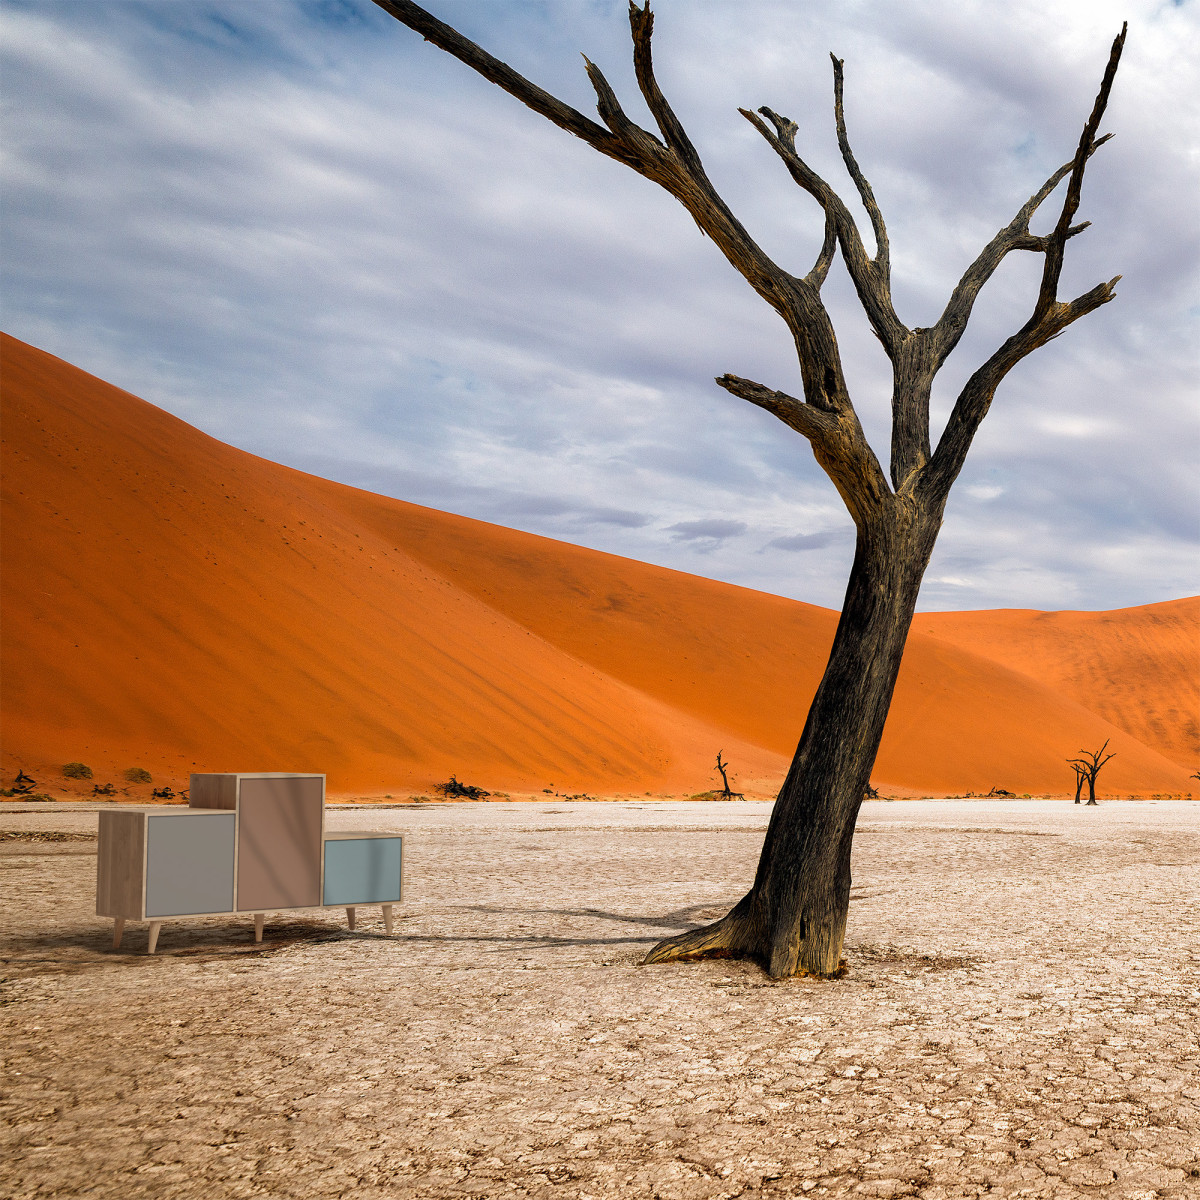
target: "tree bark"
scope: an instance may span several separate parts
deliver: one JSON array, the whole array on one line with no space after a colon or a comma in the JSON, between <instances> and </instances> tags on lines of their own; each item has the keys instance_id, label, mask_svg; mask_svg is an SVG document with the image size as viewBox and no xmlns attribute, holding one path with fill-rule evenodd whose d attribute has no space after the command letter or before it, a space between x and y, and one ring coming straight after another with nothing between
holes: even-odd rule
<instances>
[{"instance_id":1,"label":"tree bark","mask_svg":"<svg viewBox=\"0 0 1200 1200\"><path fill-rule=\"evenodd\" d=\"M941 523L941 511L921 511L910 498L895 496L858 529L856 553L840 620L826 669L811 706L793 762L775 803L752 889L726 917L710 926L663 941L646 956L647 963L711 956L747 956L759 960L773 978L804 974L827 977L839 974L851 883L851 849L856 820L881 739L923 576Z\"/></svg>"}]
</instances>

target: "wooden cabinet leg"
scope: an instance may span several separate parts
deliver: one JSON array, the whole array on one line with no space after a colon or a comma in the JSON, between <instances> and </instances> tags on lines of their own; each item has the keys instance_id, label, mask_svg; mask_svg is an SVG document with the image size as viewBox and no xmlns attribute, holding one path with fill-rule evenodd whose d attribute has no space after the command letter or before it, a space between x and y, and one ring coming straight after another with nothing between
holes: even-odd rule
<instances>
[{"instance_id":1,"label":"wooden cabinet leg","mask_svg":"<svg viewBox=\"0 0 1200 1200\"><path fill-rule=\"evenodd\" d=\"M382 910L386 933L391 936L393 930L393 906L390 904L383 904Z\"/></svg>"},{"instance_id":2,"label":"wooden cabinet leg","mask_svg":"<svg viewBox=\"0 0 1200 1200\"><path fill-rule=\"evenodd\" d=\"M125 922L125 918L118 917L114 919L113 942L113 950L119 949L121 943Z\"/></svg>"},{"instance_id":3,"label":"wooden cabinet leg","mask_svg":"<svg viewBox=\"0 0 1200 1200\"><path fill-rule=\"evenodd\" d=\"M355 928L356 911L354 907L347 907L346 910L348 925L348 927L352 932Z\"/></svg>"},{"instance_id":4,"label":"wooden cabinet leg","mask_svg":"<svg viewBox=\"0 0 1200 1200\"><path fill-rule=\"evenodd\" d=\"M156 951L157 943L162 923L156 921L150 923L148 942L148 954L154 954Z\"/></svg>"},{"instance_id":5,"label":"wooden cabinet leg","mask_svg":"<svg viewBox=\"0 0 1200 1200\"><path fill-rule=\"evenodd\" d=\"M260 944L262 940L265 918L265 913L256 913L254 916L255 942Z\"/></svg>"}]
</instances>

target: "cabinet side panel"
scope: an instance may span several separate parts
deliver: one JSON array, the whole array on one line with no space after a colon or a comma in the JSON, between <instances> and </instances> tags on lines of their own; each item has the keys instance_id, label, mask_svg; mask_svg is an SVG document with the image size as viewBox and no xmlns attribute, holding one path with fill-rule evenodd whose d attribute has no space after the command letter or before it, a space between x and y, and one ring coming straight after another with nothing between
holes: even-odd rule
<instances>
[{"instance_id":1,"label":"cabinet side panel","mask_svg":"<svg viewBox=\"0 0 1200 1200\"><path fill-rule=\"evenodd\" d=\"M263 911L299 907L318 907L321 903L320 891L324 797L323 780L319 777L242 777L240 781L238 820L237 908L241 911Z\"/></svg>"},{"instance_id":2,"label":"cabinet side panel","mask_svg":"<svg viewBox=\"0 0 1200 1200\"><path fill-rule=\"evenodd\" d=\"M327 840L325 844L325 869L323 897L325 905L349 905L373 903L399 903L402 897L402 838L396 837Z\"/></svg>"},{"instance_id":3,"label":"cabinet side panel","mask_svg":"<svg viewBox=\"0 0 1200 1200\"><path fill-rule=\"evenodd\" d=\"M144 851L145 815L139 812L100 812L99 817L97 860L96 915L139 919L142 914L142 888L145 856Z\"/></svg>"},{"instance_id":4,"label":"cabinet side panel","mask_svg":"<svg viewBox=\"0 0 1200 1200\"><path fill-rule=\"evenodd\" d=\"M221 809L233 810L236 806L237 784L237 775L230 773L198 773L190 775L188 806L194 808Z\"/></svg>"},{"instance_id":5,"label":"cabinet side panel","mask_svg":"<svg viewBox=\"0 0 1200 1200\"><path fill-rule=\"evenodd\" d=\"M148 820L147 851L146 917L233 911L234 848L236 819L234 814L217 813L200 815L149 816Z\"/></svg>"}]
</instances>

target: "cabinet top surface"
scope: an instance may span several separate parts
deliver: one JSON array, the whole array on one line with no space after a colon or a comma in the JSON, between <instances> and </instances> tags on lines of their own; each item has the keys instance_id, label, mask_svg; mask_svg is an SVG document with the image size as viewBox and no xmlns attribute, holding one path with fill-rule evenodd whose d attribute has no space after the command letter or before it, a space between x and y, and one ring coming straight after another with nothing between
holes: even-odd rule
<instances>
[{"instance_id":1,"label":"cabinet top surface","mask_svg":"<svg viewBox=\"0 0 1200 1200\"><path fill-rule=\"evenodd\" d=\"M324 835L324 841L359 840L395 839L402 840L403 834L396 831L368 831L357 830L353 831L326 831Z\"/></svg>"},{"instance_id":2,"label":"cabinet top surface","mask_svg":"<svg viewBox=\"0 0 1200 1200\"><path fill-rule=\"evenodd\" d=\"M326 775L322 773L271 772L198 772L191 773L192 777L213 778L258 779L268 778L297 779L325 779Z\"/></svg>"},{"instance_id":3,"label":"cabinet top surface","mask_svg":"<svg viewBox=\"0 0 1200 1200\"><path fill-rule=\"evenodd\" d=\"M132 806L132 805L115 810L115 815L129 815L175 817L183 818L208 815L231 815L230 810L214 808L195 808L184 805L156 806Z\"/></svg>"}]
</instances>

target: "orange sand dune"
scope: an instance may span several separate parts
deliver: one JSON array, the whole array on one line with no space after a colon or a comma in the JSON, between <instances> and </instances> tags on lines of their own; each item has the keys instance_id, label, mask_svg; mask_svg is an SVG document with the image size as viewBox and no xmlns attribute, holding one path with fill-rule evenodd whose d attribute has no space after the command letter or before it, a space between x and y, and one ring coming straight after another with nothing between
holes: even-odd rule
<instances>
[{"instance_id":1,"label":"orange sand dune","mask_svg":"<svg viewBox=\"0 0 1200 1200\"><path fill-rule=\"evenodd\" d=\"M4 782L21 766L48 784L64 761L85 760L101 777L135 764L178 786L189 770L324 769L334 792L425 789L452 773L485 786L518 790L693 791L712 785L712 759L722 747L744 785L770 787L786 767L837 621L830 611L371 495L279 466L221 444L147 403L6 336L0 344L3 390L2 694ZM911 642L875 779L886 786L924 790L1064 791L1071 779L1063 757L1110 737L1118 755L1102 777L1108 788L1124 791L1188 791L1174 728L1164 733L1174 676L1148 667L1106 684L1103 707L1089 703L1064 672L1073 652L1057 646L1018 662L993 653L985 623L962 629L935 616ZM1194 606L1158 626L1141 618L1171 605L1125 613L1045 615L1105 618L1090 636L1118 648L1136 635L1162 663L1198 617ZM1151 718L1117 719L1139 705Z\"/></svg>"},{"instance_id":2,"label":"orange sand dune","mask_svg":"<svg viewBox=\"0 0 1200 1200\"><path fill-rule=\"evenodd\" d=\"M1200 596L1114 612L1003 610L918 615L913 629L956 647L970 651L1014 670L1040 678L1044 683L1108 720L1111 724L1191 771L1200 766Z\"/></svg>"}]
</instances>

